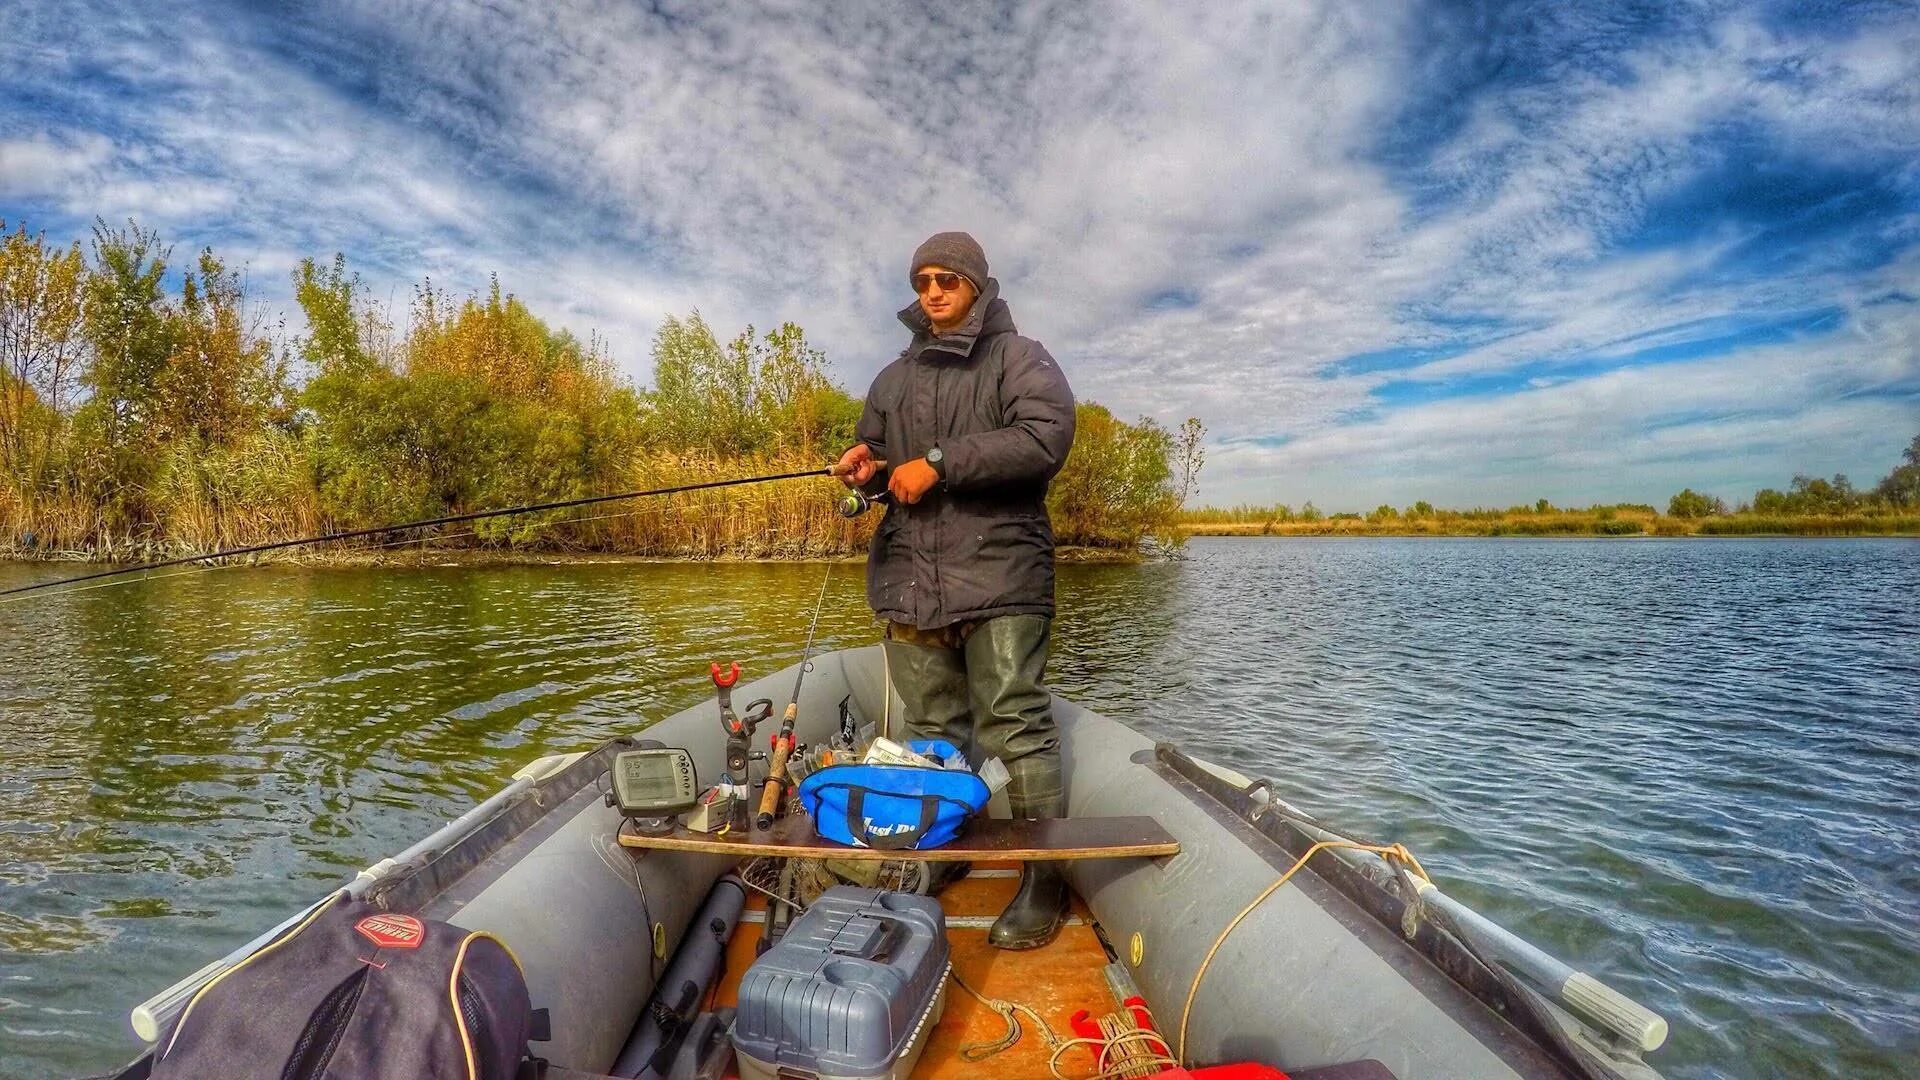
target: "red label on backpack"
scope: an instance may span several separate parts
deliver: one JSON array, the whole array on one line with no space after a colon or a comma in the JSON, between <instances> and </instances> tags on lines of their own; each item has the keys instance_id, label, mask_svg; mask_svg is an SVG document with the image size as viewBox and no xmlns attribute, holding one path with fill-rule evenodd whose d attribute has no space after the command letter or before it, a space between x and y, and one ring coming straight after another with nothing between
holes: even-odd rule
<instances>
[{"instance_id":1,"label":"red label on backpack","mask_svg":"<svg viewBox=\"0 0 1920 1080\"><path fill-rule=\"evenodd\" d=\"M364 918L354 925L356 930L380 947L412 949L420 945L424 937L424 928L420 921L408 915L380 914Z\"/></svg>"}]
</instances>

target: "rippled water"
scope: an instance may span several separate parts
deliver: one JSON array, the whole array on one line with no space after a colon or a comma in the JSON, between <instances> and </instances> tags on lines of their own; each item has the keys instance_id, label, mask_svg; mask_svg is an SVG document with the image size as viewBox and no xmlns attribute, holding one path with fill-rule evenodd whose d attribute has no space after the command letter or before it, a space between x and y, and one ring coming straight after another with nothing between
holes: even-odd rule
<instances>
[{"instance_id":1,"label":"rippled water","mask_svg":"<svg viewBox=\"0 0 1920 1080\"><path fill-rule=\"evenodd\" d=\"M1272 778L1286 797L1355 829L1408 842L1453 890L1508 926L1666 1013L1675 1033L1655 1061L1672 1076L1900 1075L1920 1054L1920 544L1908 541L1245 540L1196 540L1186 561L1135 567L1063 567L1054 681L1062 693L1221 761ZM548 749L575 748L702 699L706 660L730 654L765 672L796 658L822 566L626 564L549 568L384 570L229 570L0 607L0 1076L40 1077L106 1069L133 1055L126 1008L496 788L514 768ZM855 566L837 566L820 637L829 649L873 640ZM57 573L46 567L0 566L0 586Z\"/></svg>"}]
</instances>

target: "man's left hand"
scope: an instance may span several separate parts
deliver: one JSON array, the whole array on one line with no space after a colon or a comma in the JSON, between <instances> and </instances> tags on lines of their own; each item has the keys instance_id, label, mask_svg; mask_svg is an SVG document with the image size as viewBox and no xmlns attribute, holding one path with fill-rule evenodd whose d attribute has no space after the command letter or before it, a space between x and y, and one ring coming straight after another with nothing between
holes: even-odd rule
<instances>
[{"instance_id":1,"label":"man's left hand","mask_svg":"<svg viewBox=\"0 0 1920 1080\"><path fill-rule=\"evenodd\" d=\"M917 458L892 468L888 487L890 494L897 503L910 505L918 502L939 480L938 473L922 458Z\"/></svg>"}]
</instances>

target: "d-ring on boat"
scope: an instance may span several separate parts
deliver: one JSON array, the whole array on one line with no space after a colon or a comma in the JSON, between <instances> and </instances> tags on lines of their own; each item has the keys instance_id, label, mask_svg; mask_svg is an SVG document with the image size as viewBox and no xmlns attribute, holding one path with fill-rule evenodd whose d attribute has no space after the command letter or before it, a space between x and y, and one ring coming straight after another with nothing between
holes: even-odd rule
<instances>
[{"instance_id":1,"label":"d-ring on boat","mask_svg":"<svg viewBox=\"0 0 1920 1080\"><path fill-rule=\"evenodd\" d=\"M1666 1039L1662 1018L1516 938L1447 896L1403 849L1358 844L1274 797L1266 785L1153 742L1127 726L1055 697L1072 819L1150 816L1178 845L1177 855L1083 858L1066 864L1076 903L1063 933L1047 947L1015 954L986 947L986 927L1014 888L1013 871L977 860L970 875L941 893L952 973L970 993L951 995L912 1067L912 1076L1087 1076L1112 1062L1058 1043L1072 1013L1113 1014L1115 979L1139 990L1171 1056L1200 1075L1225 1063L1263 1063L1292 1075L1420 1078L1657 1077L1642 1058ZM677 945L711 928L695 917L717 882L741 861L728 853L622 847L623 818L603 797L612 756L631 742L619 740L593 750L542 757L519 771L505 788L422 842L365 870L345 888L381 909L491 932L518 956L534 1005L550 1011L551 1039L533 1044L554 1078L612 1076ZM845 707L864 722L897 724L901 706L888 689L881 649L869 647L818 656L801 696L797 736L825 742ZM723 774L724 738L708 702L644 728L645 738L689 750L703 779ZM143 1039L155 1040L199 989L270 940L299 915L139 1005L132 1024ZM751 902L727 942L714 1005L733 1002L770 914ZM736 688L736 695L781 698L795 667ZM140 1080L152 1069L153 1048L115 1075ZM983 1056L1004 1035L1020 1036L1011 1047ZM1005 1019L1024 1016L1024 1034Z\"/></svg>"}]
</instances>

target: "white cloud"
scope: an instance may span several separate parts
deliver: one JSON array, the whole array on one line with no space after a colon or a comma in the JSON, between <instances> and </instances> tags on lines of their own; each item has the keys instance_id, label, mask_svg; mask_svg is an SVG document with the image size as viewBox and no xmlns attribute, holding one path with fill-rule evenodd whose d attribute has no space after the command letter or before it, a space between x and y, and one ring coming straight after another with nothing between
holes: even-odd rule
<instances>
[{"instance_id":1,"label":"white cloud","mask_svg":"<svg viewBox=\"0 0 1920 1080\"><path fill-rule=\"evenodd\" d=\"M1862 304L1887 289L1918 293L1910 258L1865 275L1839 258L1800 257L1791 272L1738 281L1714 271L1751 229L1623 252L1657 201L1702 174L1727 125L1750 125L1801 153L1855 164L1920 159L1920 22L1905 20L1791 40L1744 12L1669 35L1633 40L1583 9L1562 11L1584 52L1553 58L1554 78L1476 87L1463 125L1398 176L1376 159L1380 131L1431 91L1420 80L1457 59L1423 52L1428 18L1412 9L1327 4L1092 7L1073 3L918 11L772 4L654 10L612 0L559 0L535 5L368 3L331 9L312 26L103 6L90 17L27 15L0 67L62 102L54 125L0 106L0 204L54 205L75 220L128 214L281 275L289 253L345 251L382 291L431 273L438 284L478 288L490 269L556 323L604 333L636 376L659 316L699 306L718 327L794 319L809 328L856 390L898 346L906 252L929 231L965 226L984 240L1023 329L1049 343L1084 397L1172 422L1197 413L1224 439L1291 437L1283 451L1223 441L1210 462L1206 491L1298 500L1299 481L1279 470L1310 462L1330 492L1360 484L1398 502L1449 488L1491 500L1557 482L1611 482L1645 447L1697 439L1704 468L1779 472L1806 453L1856 384L1754 378L1765 406L1689 388L1688 370L1767 371L1759 354L1633 373L1535 372L1510 395L1383 411L1370 396L1389 376L1328 372L1344 356L1399 346L1454 346L1453 353L1395 377L1437 382L1630 352L1750 318L1838 307L1858 334ZM1663 426L1620 395L1699 400L1700 421ZM1611 449L1612 472L1558 449L1556 430ZM1515 425L1511 438L1450 438L1483 422ZM1741 434L1752 410L1766 411L1770 442ZM1772 347L1814 365L1822 342ZM1431 316L1477 316L1489 329L1464 331Z\"/></svg>"},{"instance_id":2,"label":"white cloud","mask_svg":"<svg viewBox=\"0 0 1920 1080\"><path fill-rule=\"evenodd\" d=\"M0 199L39 196L58 191L62 186L93 171L106 161L110 152L110 142L102 136L87 133L55 135L40 133L25 137L0 140Z\"/></svg>"},{"instance_id":3,"label":"white cloud","mask_svg":"<svg viewBox=\"0 0 1920 1080\"><path fill-rule=\"evenodd\" d=\"M1242 502L1265 490L1282 490L1296 504L1312 498L1324 509L1362 510L1384 501L1402 505L1420 497L1441 505L1507 505L1545 496L1559 503L1595 501L1660 501L1683 486L1705 487L1734 502L1762 486L1783 486L1792 472L1854 471L1856 482L1870 483L1893 464L1920 421L1920 320L1908 306L1884 320L1872 316L1850 331L1814 343L1765 346L1713 359L1619 370L1498 395L1452 399L1392 411L1373 419L1328 428L1278 447L1238 444L1222 448L1240 482L1210 483L1209 500Z\"/></svg>"}]
</instances>

